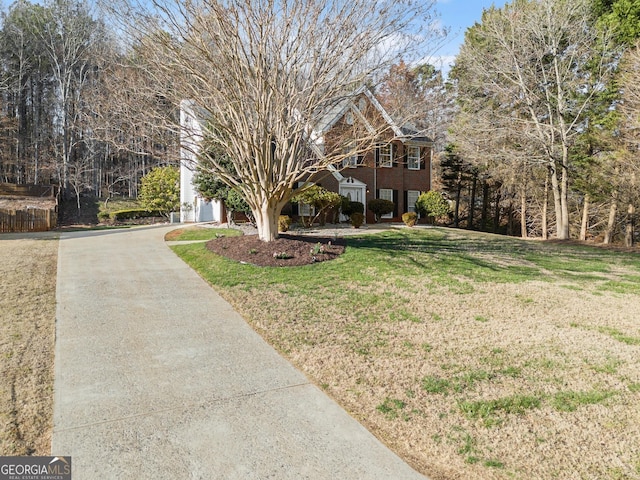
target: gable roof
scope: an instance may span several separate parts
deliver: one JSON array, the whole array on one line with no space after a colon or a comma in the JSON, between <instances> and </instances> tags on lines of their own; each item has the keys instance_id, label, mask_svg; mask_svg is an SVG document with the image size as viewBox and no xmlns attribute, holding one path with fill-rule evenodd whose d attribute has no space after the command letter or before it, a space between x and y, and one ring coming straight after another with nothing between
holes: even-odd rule
<instances>
[{"instance_id":1,"label":"gable roof","mask_svg":"<svg viewBox=\"0 0 640 480\"><path fill-rule=\"evenodd\" d=\"M384 108L368 87L363 85L352 93L346 96L338 102L321 117L314 128L309 128L310 149L320 158L324 156L324 135L341 119L350 111L357 116L371 133L375 132L374 128L353 101L364 95L370 103L379 113L392 130L396 139L404 143L408 142L427 145L432 143L431 139L423 135L412 126L408 125L399 126ZM202 126L205 122L208 115L191 100L183 100L180 105L181 117L182 142L190 144L193 149L203 137ZM345 178L335 166L329 164L327 168L339 182Z\"/></svg>"},{"instance_id":2,"label":"gable roof","mask_svg":"<svg viewBox=\"0 0 640 480\"><path fill-rule=\"evenodd\" d=\"M350 111L358 116L365 124L368 128L372 128L353 101L363 95L367 97L369 101L376 109L393 130L396 136L402 135L401 131L386 111L366 86L363 86L344 98L322 116L313 130L317 138L321 137L328 131L342 118Z\"/></svg>"},{"instance_id":3,"label":"gable roof","mask_svg":"<svg viewBox=\"0 0 640 480\"><path fill-rule=\"evenodd\" d=\"M385 121L391 128L396 138L404 143L407 141L423 143L432 143L432 140L418 131L412 126L407 124L400 126L396 122L383 107L368 87L362 86L351 94L343 99L339 102L322 116L313 130L311 137L314 142L318 142L322 145L322 139L325 133L331 129L334 125L350 111L360 119L370 131L374 130L366 118L353 101L362 95L366 96L371 105L376 109Z\"/></svg>"}]
</instances>

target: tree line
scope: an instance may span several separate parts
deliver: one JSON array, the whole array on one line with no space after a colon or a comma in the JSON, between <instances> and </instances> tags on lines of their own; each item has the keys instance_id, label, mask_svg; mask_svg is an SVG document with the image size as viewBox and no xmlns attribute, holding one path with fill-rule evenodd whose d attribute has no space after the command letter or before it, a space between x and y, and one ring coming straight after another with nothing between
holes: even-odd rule
<instances>
[{"instance_id":1,"label":"tree line","mask_svg":"<svg viewBox=\"0 0 640 480\"><path fill-rule=\"evenodd\" d=\"M9 183L58 184L67 195L78 196L86 192L96 196L123 195L136 197L140 178L155 165L177 164L178 137L158 119L177 114L169 104L163 104L161 96L150 96L144 87L150 80L139 68L142 60L133 48L123 48L114 32L86 1L78 0L50 0L40 3L18 0L3 11L0 39L0 181Z\"/></svg>"},{"instance_id":2,"label":"tree line","mask_svg":"<svg viewBox=\"0 0 640 480\"><path fill-rule=\"evenodd\" d=\"M2 69L0 117L0 180L15 183L58 183L65 194L79 196L83 193L106 196L118 193L136 197L140 177L155 166L176 163L180 153L180 104L188 98L204 127L199 156L225 184L241 194L256 218L261 239L271 240L277 236L276 222L281 209L297 192L300 181L352 154L342 144L318 149L311 147L309 126L320 124L325 114L339 107L363 85L378 82L381 75L398 57L418 52L427 39L437 37L432 9L436 1L408 2L401 0L283 0L271 1L233 0L218 2L116 0L102 3L102 16L85 0L45 0L43 4L17 0L3 14L0 50ZM366 151L386 132L384 122L364 128L362 122L355 122L347 136L358 151ZM231 162L230 171L216 157L220 148Z\"/></svg>"},{"instance_id":3,"label":"tree line","mask_svg":"<svg viewBox=\"0 0 640 480\"><path fill-rule=\"evenodd\" d=\"M482 20L467 30L464 43L449 76L458 109L449 128L449 144L441 156L441 180L454 205L453 221L456 225L527 236L592 239L608 243L618 236L631 246L637 233L636 210L639 198L637 177L640 166L638 131L640 112L638 103L640 16L640 0L515 0L501 8L493 7L484 11Z\"/></svg>"},{"instance_id":4,"label":"tree line","mask_svg":"<svg viewBox=\"0 0 640 480\"><path fill-rule=\"evenodd\" d=\"M339 109L359 85L367 85L389 112L434 139L436 165L435 188L444 191L452 204L452 225L524 236L595 239L608 243L619 237L632 245L636 234L638 151L640 0L519 0L485 10L481 20L469 29L448 78L420 58L444 37L435 29L434 2L294 0L271 2L234 0L224 3L116 0L107 18L83 0L48 0L41 4L18 0L3 11L0 43L0 182L59 184L68 195L137 196L141 177L157 166L176 165L179 159L179 102L189 97L198 113L206 117L200 161L227 186L241 193L261 225L261 237L272 240L280 208L298 194L295 185L318 169L337 164L355 148L364 151L388 134L376 125L346 128L344 145L324 145L322 152L308 146L309 125L321 123L323 112Z\"/></svg>"}]
</instances>

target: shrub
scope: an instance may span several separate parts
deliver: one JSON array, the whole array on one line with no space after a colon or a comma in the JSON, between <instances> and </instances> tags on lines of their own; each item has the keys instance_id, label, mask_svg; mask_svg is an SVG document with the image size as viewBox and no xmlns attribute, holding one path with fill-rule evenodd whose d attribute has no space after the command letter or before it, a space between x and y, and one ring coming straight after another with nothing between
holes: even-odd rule
<instances>
[{"instance_id":1,"label":"shrub","mask_svg":"<svg viewBox=\"0 0 640 480\"><path fill-rule=\"evenodd\" d=\"M355 212L351 214L350 219L351 225L355 228L359 228L364 222L364 213Z\"/></svg>"},{"instance_id":2,"label":"shrub","mask_svg":"<svg viewBox=\"0 0 640 480\"><path fill-rule=\"evenodd\" d=\"M289 216L285 215L280 215L278 221L278 231L281 232L287 232L292 222L292 220Z\"/></svg>"},{"instance_id":3,"label":"shrub","mask_svg":"<svg viewBox=\"0 0 640 480\"><path fill-rule=\"evenodd\" d=\"M313 206L315 210L315 215L307 220L310 227L318 218L321 226L326 224L326 217L330 210L341 205L342 198L339 194L330 191L318 185L312 185L304 190L292 198L292 201L301 204L307 204Z\"/></svg>"},{"instance_id":4,"label":"shrub","mask_svg":"<svg viewBox=\"0 0 640 480\"><path fill-rule=\"evenodd\" d=\"M129 209L117 210L112 212L108 214L109 219L113 221L122 221L140 218L159 216L162 216L161 212L154 210L150 211L145 209L138 208L136 209Z\"/></svg>"},{"instance_id":5,"label":"shrub","mask_svg":"<svg viewBox=\"0 0 640 480\"><path fill-rule=\"evenodd\" d=\"M402 215L402 219L405 224L409 227L413 227L416 224L418 216L417 213L413 212L407 212Z\"/></svg>"},{"instance_id":6,"label":"shrub","mask_svg":"<svg viewBox=\"0 0 640 480\"><path fill-rule=\"evenodd\" d=\"M241 193L235 189L230 189L227 194L225 201L224 199L225 206L227 210L228 224L232 223L233 212L242 212L247 218L251 224L255 226L255 220L251 209Z\"/></svg>"},{"instance_id":7,"label":"shrub","mask_svg":"<svg viewBox=\"0 0 640 480\"><path fill-rule=\"evenodd\" d=\"M170 212L179 210L179 202L180 198L179 181L180 174L178 168L170 166L154 168L146 175L142 178L139 198L142 206L149 211L158 211L163 215L168 217Z\"/></svg>"},{"instance_id":8,"label":"shrub","mask_svg":"<svg viewBox=\"0 0 640 480\"><path fill-rule=\"evenodd\" d=\"M430 191L420 195L416 203L416 207L418 211L433 220L436 218L449 214L450 209L449 203L444 198L441 193L434 191Z\"/></svg>"},{"instance_id":9,"label":"shrub","mask_svg":"<svg viewBox=\"0 0 640 480\"><path fill-rule=\"evenodd\" d=\"M341 199L341 204L340 208L343 215L350 217L354 213L359 213L364 214L364 204L360 202L354 201L349 200L349 198L342 196Z\"/></svg>"},{"instance_id":10,"label":"shrub","mask_svg":"<svg viewBox=\"0 0 640 480\"><path fill-rule=\"evenodd\" d=\"M392 201L384 199L374 199L368 202L368 208L375 216L376 222L380 221L381 216L387 214L394 212L395 205Z\"/></svg>"}]
</instances>

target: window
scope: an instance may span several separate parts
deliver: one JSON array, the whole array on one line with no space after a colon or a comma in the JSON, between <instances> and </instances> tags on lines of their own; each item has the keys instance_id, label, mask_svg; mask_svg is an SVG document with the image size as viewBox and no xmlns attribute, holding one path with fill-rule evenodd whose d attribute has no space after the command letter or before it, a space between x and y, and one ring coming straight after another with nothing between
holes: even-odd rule
<instances>
[{"instance_id":1,"label":"window","mask_svg":"<svg viewBox=\"0 0 640 480\"><path fill-rule=\"evenodd\" d=\"M358 157L356 150L355 144L353 142L344 147L343 153L348 156L343 159L343 167L353 168L357 167L359 162Z\"/></svg>"},{"instance_id":2,"label":"window","mask_svg":"<svg viewBox=\"0 0 640 480\"><path fill-rule=\"evenodd\" d=\"M381 199L385 199L393 202L393 190L391 189L379 189L379 198ZM379 218L392 218L394 214L390 213L388 214L383 215Z\"/></svg>"},{"instance_id":3,"label":"window","mask_svg":"<svg viewBox=\"0 0 640 480\"><path fill-rule=\"evenodd\" d=\"M301 216L306 217L310 217L314 215L315 215L315 211L314 207L308 204L300 202L299 205L298 214Z\"/></svg>"},{"instance_id":4,"label":"window","mask_svg":"<svg viewBox=\"0 0 640 480\"><path fill-rule=\"evenodd\" d=\"M408 146L408 152L407 159L408 169L413 170L420 170L420 147L416 146Z\"/></svg>"},{"instance_id":5,"label":"window","mask_svg":"<svg viewBox=\"0 0 640 480\"><path fill-rule=\"evenodd\" d=\"M314 207L309 204L304 203L299 201L298 206L298 215L304 217L309 217L315 215L315 211ZM314 185L314 182L298 182L296 187L300 188L305 186Z\"/></svg>"},{"instance_id":6,"label":"window","mask_svg":"<svg viewBox=\"0 0 640 480\"><path fill-rule=\"evenodd\" d=\"M420 195L420 191L411 190L407 190L407 200L406 211L409 212L416 212L415 204L418 199Z\"/></svg>"},{"instance_id":7,"label":"window","mask_svg":"<svg viewBox=\"0 0 640 480\"><path fill-rule=\"evenodd\" d=\"M389 168L393 166L393 151L392 144L381 145L378 149L378 158L380 167L385 167Z\"/></svg>"}]
</instances>

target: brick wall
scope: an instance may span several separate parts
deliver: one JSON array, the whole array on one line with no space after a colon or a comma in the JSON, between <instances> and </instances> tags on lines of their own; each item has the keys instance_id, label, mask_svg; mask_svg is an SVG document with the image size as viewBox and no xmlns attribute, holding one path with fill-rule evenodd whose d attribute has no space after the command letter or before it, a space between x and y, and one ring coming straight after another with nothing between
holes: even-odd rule
<instances>
[{"instance_id":1,"label":"brick wall","mask_svg":"<svg viewBox=\"0 0 640 480\"><path fill-rule=\"evenodd\" d=\"M369 152L364 159L364 165L357 168L347 168L341 171L343 176L357 179L367 184L367 202L378 197L380 189L389 189L394 191L394 203L396 203L396 210L392 219L381 219L387 222L399 222L403 213L408 211L406 203L406 191L411 190L425 192L429 190L431 183L430 175L431 171L430 164L430 146L421 146L421 162L419 170L412 170L408 168L405 147L401 142L393 142L394 154L393 167L380 167L376 169L372 168L376 163L375 152ZM371 212L366 211L367 223L372 223L376 220ZM337 181L333 190L337 192Z\"/></svg>"},{"instance_id":2,"label":"brick wall","mask_svg":"<svg viewBox=\"0 0 640 480\"><path fill-rule=\"evenodd\" d=\"M366 199L367 203L371 200L378 198L380 188L394 190L394 203L396 203L396 210L392 218L382 219L383 222L401 222L401 215L407 211L406 191L411 190L425 192L429 190L431 183L430 146L421 146L421 161L419 170L409 169L407 165L406 147L399 141L393 142L395 152L392 167L382 167L374 168L377 163L377 155L375 151L370 151L363 157L362 164L355 168L345 168L340 172L345 178L352 177L367 185ZM339 183L331 173L322 173L313 176L310 181L334 192L339 192ZM297 215L297 208L286 207L282 214ZM366 210L366 223L374 223L375 219L373 214Z\"/></svg>"}]
</instances>

